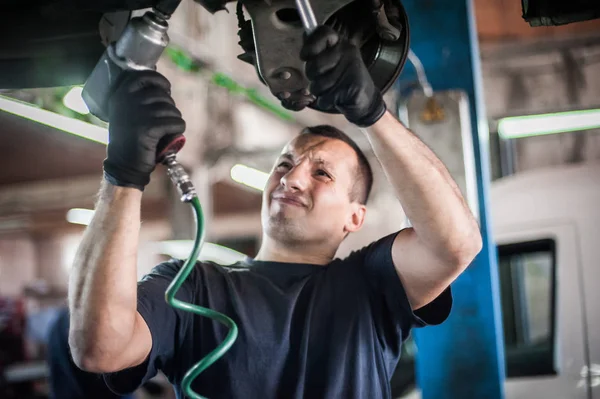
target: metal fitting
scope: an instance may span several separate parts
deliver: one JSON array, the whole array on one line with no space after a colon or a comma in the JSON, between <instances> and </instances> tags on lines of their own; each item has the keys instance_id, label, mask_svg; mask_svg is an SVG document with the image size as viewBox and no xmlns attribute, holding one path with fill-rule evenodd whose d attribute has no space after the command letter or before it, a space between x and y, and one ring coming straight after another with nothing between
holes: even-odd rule
<instances>
[{"instance_id":1,"label":"metal fitting","mask_svg":"<svg viewBox=\"0 0 600 399\"><path fill-rule=\"evenodd\" d=\"M131 20L120 38L115 45L109 47L109 54L114 62L123 69L133 69L137 70L154 69L156 64L169 42L169 38L167 33L168 27L168 22L153 12L149 11L144 14L143 17L138 17Z\"/></svg>"},{"instance_id":2,"label":"metal fitting","mask_svg":"<svg viewBox=\"0 0 600 399\"><path fill-rule=\"evenodd\" d=\"M175 154L170 154L162 162L167 168L167 174L180 193L180 198L182 202L190 202L192 199L198 197L195 188L192 183L189 176L185 170L176 160Z\"/></svg>"}]
</instances>

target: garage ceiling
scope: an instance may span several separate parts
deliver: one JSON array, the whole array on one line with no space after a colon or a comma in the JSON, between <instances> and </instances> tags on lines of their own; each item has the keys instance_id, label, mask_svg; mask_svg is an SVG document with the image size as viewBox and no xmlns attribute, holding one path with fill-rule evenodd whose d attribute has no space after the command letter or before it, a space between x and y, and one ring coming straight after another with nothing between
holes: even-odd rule
<instances>
[{"instance_id":1,"label":"garage ceiling","mask_svg":"<svg viewBox=\"0 0 600 399\"><path fill-rule=\"evenodd\" d=\"M80 138L49 127L14 116L0 111L0 146L3 156L0 160L0 188L9 184L78 176L100 174L106 149L103 145ZM577 34L588 34L600 32L600 20L591 21L557 27L530 28L521 18L521 2L514 0L475 0L477 24L482 43L510 41L552 36L556 37Z\"/></svg>"},{"instance_id":2,"label":"garage ceiling","mask_svg":"<svg viewBox=\"0 0 600 399\"><path fill-rule=\"evenodd\" d=\"M24 118L0 111L0 152L2 156L0 160L0 186L10 184L97 174L101 177L102 169L102 161L105 156L105 146L101 144L28 120Z\"/></svg>"}]
</instances>

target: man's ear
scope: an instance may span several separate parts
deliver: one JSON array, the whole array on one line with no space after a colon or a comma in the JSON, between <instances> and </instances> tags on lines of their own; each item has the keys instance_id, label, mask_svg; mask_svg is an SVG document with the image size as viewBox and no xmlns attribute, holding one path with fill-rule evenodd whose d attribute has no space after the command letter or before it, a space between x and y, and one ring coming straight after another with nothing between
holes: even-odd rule
<instances>
[{"instance_id":1,"label":"man's ear","mask_svg":"<svg viewBox=\"0 0 600 399\"><path fill-rule=\"evenodd\" d=\"M347 233L355 232L361 229L364 222L365 217L366 213L366 206L357 202L353 202L351 205L351 213L344 228Z\"/></svg>"}]
</instances>

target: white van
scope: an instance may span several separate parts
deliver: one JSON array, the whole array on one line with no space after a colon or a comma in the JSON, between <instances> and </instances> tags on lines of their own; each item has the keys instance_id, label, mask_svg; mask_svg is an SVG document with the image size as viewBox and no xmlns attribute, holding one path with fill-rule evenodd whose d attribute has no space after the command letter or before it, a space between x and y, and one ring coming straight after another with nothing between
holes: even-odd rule
<instances>
[{"instance_id":1,"label":"white van","mask_svg":"<svg viewBox=\"0 0 600 399\"><path fill-rule=\"evenodd\" d=\"M600 399L600 279L600 163L596 164L564 166L527 172L504 178L493 182L490 197L493 235L498 247L500 284L507 378L505 388L507 399ZM392 383L394 397L420 397L410 385L409 377L414 378L410 342Z\"/></svg>"}]
</instances>

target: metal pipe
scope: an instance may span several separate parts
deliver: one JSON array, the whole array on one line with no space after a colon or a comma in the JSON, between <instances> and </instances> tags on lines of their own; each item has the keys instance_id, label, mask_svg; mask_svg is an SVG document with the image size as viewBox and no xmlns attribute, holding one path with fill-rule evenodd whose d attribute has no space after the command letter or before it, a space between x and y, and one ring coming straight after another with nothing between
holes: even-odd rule
<instances>
[{"instance_id":1,"label":"metal pipe","mask_svg":"<svg viewBox=\"0 0 600 399\"><path fill-rule=\"evenodd\" d=\"M317 21L312 8L309 0L295 0L296 6L304 27L306 32L310 34L316 29L317 25Z\"/></svg>"},{"instance_id":2,"label":"metal pipe","mask_svg":"<svg viewBox=\"0 0 600 399\"><path fill-rule=\"evenodd\" d=\"M431 86L427 78L425 70L420 60L413 51L412 49L409 49L408 58L413 65L417 74L418 80L421 87L424 93L428 97L432 97L433 91Z\"/></svg>"},{"instance_id":3,"label":"metal pipe","mask_svg":"<svg viewBox=\"0 0 600 399\"><path fill-rule=\"evenodd\" d=\"M500 168L500 177L504 177L513 175L516 171L516 140L512 139L502 140L504 139L499 138L499 146Z\"/></svg>"}]
</instances>

